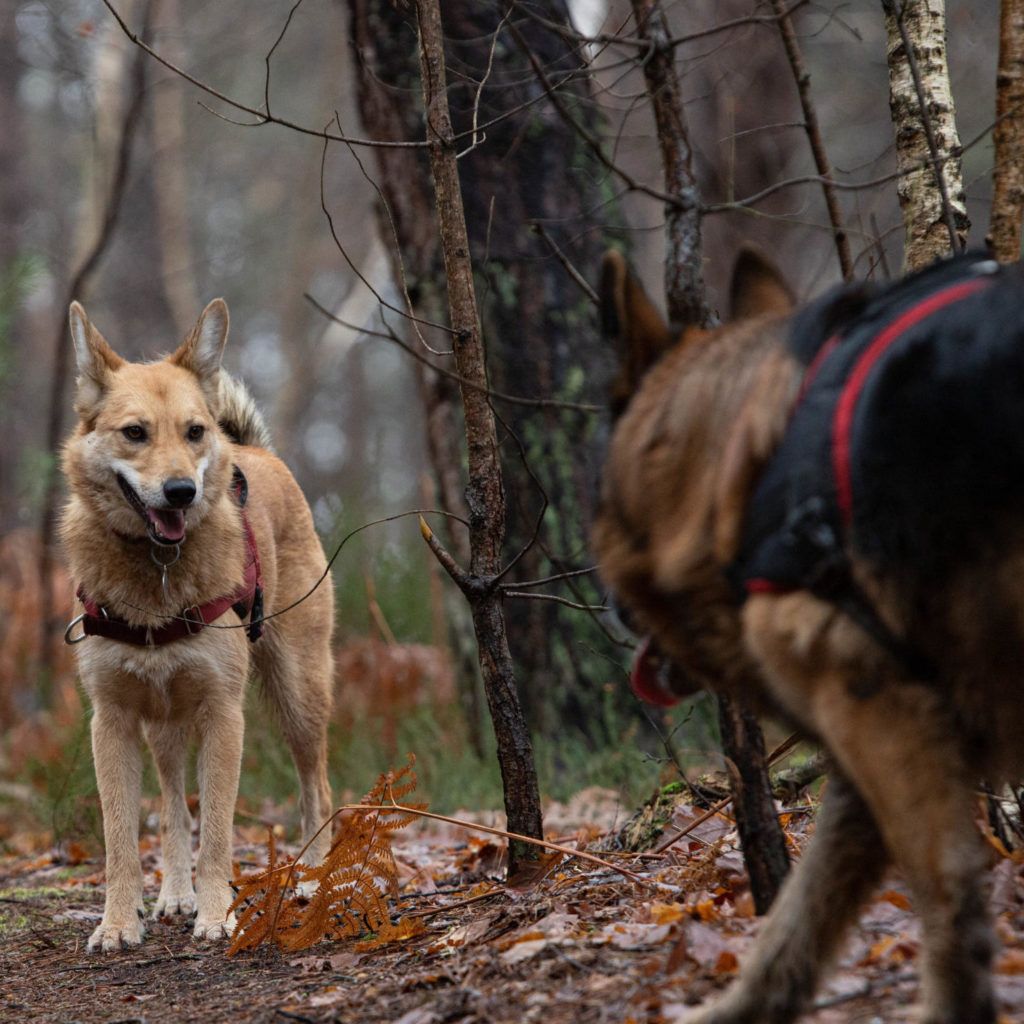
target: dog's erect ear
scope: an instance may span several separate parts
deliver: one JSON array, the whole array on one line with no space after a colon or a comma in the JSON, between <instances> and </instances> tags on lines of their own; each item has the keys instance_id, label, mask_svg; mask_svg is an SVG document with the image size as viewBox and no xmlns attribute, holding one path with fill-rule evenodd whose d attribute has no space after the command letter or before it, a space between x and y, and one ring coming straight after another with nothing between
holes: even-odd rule
<instances>
[{"instance_id":1,"label":"dog's erect ear","mask_svg":"<svg viewBox=\"0 0 1024 1024\"><path fill-rule=\"evenodd\" d=\"M620 372L612 387L612 412L618 414L625 407L646 372L676 340L677 336L673 334L637 279L631 273L624 257L618 251L610 250L603 257L600 292L603 335L614 340L619 352Z\"/></svg>"},{"instance_id":2,"label":"dog's erect ear","mask_svg":"<svg viewBox=\"0 0 1024 1024\"><path fill-rule=\"evenodd\" d=\"M218 298L211 301L203 311L194 327L180 347L170 356L170 362L192 372L197 376L211 409L216 413L219 391L219 379L222 356L227 339L229 326L228 308L223 299Z\"/></svg>"},{"instance_id":3,"label":"dog's erect ear","mask_svg":"<svg viewBox=\"0 0 1024 1024\"><path fill-rule=\"evenodd\" d=\"M69 309L69 321L78 370L75 410L85 417L100 402L109 382L110 375L123 365L124 360L116 354L100 333L90 322L83 307L77 302L72 302Z\"/></svg>"},{"instance_id":4,"label":"dog's erect ear","mask_svg":"<svg viewBox=\"0 0 1024 1024\"><path fill-rule=\"evenodd\" d=\"M740 320L771 313L783 315L791 311L795 304L795 296L775 266L758 249L745 244L739 252L734 266L730 288L730 320Z\"/></svg>"}]
</instances>

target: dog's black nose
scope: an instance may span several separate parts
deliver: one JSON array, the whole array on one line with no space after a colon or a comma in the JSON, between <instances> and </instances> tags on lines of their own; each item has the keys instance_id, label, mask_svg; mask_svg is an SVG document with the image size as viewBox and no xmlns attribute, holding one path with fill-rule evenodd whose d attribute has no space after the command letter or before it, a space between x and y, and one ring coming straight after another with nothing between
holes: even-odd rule
<instances>
[{"instance_id":1,"label":"dog's black nose","mask_svg":"<svg viewBox=\"0 0 1024 1024\"><path fill-rule=\"evenodd\" d=\"M163 486L163 493L169 505L174 508L184 508L190 505L196 494L196 487L193 481L187 478L173 478L166 481Z\"/></svg>"}]
</instances>

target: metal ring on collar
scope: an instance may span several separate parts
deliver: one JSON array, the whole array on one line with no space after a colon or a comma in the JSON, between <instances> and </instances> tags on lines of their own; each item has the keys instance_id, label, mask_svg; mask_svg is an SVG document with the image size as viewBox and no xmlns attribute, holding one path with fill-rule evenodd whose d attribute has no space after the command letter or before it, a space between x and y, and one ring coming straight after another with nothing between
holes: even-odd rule
<instances>
[{"instance_id":1,"label":"metal ring on collar","mask_svg":"<svg viewBox=\"0 0 1024 1024\"><path fill-rule=\"evenodd\" d=\"M88 635L84 630L80 636L72 637L71 633L75 626L83 622L87 614L83 612L70 621L64 632L64 640L65 644L72 645L79 643L86 639Z\"/></svg>"}]
</instances>

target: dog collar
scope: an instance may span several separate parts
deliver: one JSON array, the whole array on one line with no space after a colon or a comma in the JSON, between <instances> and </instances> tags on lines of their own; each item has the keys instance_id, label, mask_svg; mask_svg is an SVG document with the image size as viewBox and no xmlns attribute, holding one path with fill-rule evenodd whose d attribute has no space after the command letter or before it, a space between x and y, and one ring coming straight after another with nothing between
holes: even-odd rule
<instances>
[{"instance_id":1,"label":"dog collar","mask_svg":"<svg viewBox=\"0 0 1024 1024\"><path fill-rule=\"evenodd\" d=\"M249 616L248 637L253 643L262 635L263 607L262 571L256 539L245 507L248 495L247 480L239 467L234 466L230 492L239 506L246 544L247 556L243 583L235 592L218 597L201 605L194 605L183 609L168 623L159 627L138 626L112 616L80 586L76 594L85 611L71 622L65 632L65 642L71 644L80 642L89 636L97 636L139 646L158 646L196 635L233 607L241 619ZM72 629L80 623L83 633L76 637L71 637Z\"/></svg>"}]
</instances>

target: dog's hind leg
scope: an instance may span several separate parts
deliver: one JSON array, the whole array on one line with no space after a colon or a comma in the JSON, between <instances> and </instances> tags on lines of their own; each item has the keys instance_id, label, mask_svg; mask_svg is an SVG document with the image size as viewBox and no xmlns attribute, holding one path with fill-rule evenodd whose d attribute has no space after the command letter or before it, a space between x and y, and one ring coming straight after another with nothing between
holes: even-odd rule
<instances>
[{"instance_id":1,"label":"dog's hind leg","mask_svg":"<svg viewBox=\"0 0 1024 1024\"><path fill-rule=\"evenodd\" d=\"M140 722L134 713L96 699L91 729L94 762L102 810L106 859L106 893L103 919L88 941L88 950L116 951L127 945L138 945L144 936L142 891L143 881L139 850L139 816L141 793L142 762Z\"/></svg>"},{"instance_id":2,"label":"dog's hind leg","mask_svg":"<svg viewBox=\"0 0 1024 1024\"><path fill-rule=\"evenodd\" d=\"M816 719L822 736L871 809L892 858L906 876L923 924L924 961L922 965L924 1024L991 1024L997 1019L990 970L993 938L981 884L986 864L984 846L973 824L975 800L950 714L937 693L927 686L889 678L878 692L866 697L852 692L847 680L836 678L818 685L813 698Z\"/></svg>"},{"instance_id":3,"label":"dog's hind leg","mask_svg":"<svg viewBox=\"0 0 1024 1024\"><path fill-rule=\"evenodd\" d=\"M784 883L737 981L719 1002L685 1017L686 1024L786 1024L796 1019L812 997L822 970L834 953L845 928L880 877L887 862L882 842L871 816L861 797L841 775L833 775L829 780L813 840Z\"/></svg>"},{"instance_id":4,"label":"dog's hind leg","mask_svg":"<svg viewBox=\"0 0 1024 1024\"><path fill-rule=\"evenodd\" d=\"M239 681L236 686L224 685L227 692L209 698L196 716L199 743L198 772L200 799L200 846L196 868L197 917L193 932L195 939L217 939L229 936L234 930L234 916L227 913L231 902L233 818L239 783L244 727L241 686Z\"/></svg>"},{"instance_id":5,"label":"dog's hind leg","mask_svg":"<svg viewBox=\"0 0 1024 1024\"><path fill-rule=\"evenodd\" d=\"M303 844L312 840L300 862L314 866L322 863L331 845L331 827L321 829L333 810L327 767L327 728L332 708L332 661L329 648L325 643L322 650L306 650L304 659L292 659L284 655L292 646L278 648L259 665L265 691L293 758L299 780L299 806Z\"/></svg>"},{"instance_id":6,"label":"dog's hind leg","mask_svg":"<svg viewBox=\"0 0 1024 1024\"><path fill-rule=\"evenodd\" d=\"M147 722L146 736L155 761L161 789L160 829L163 875L158 899L153 911L153 917L180 915L190 916L197 910L196 897L192 882L191 857L191 818L186 802L185 777L189 732L182 724L162 722Z\"/></svg>"}]
</instances>

